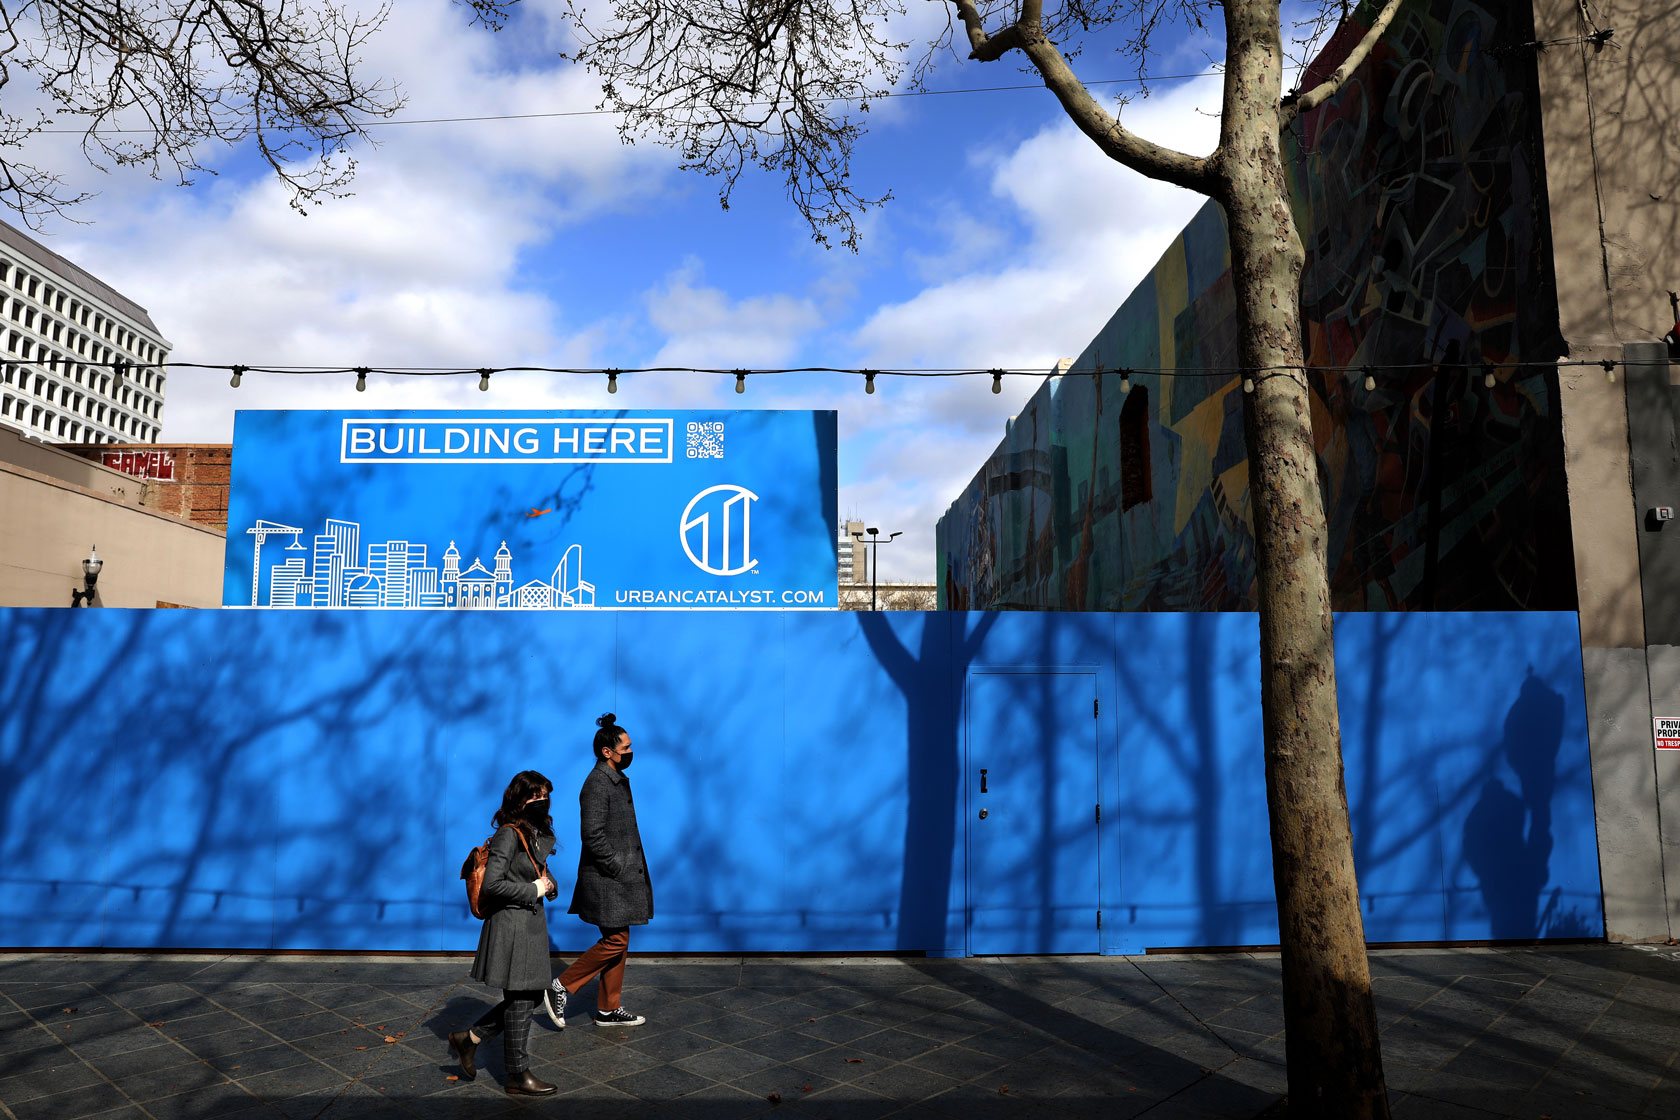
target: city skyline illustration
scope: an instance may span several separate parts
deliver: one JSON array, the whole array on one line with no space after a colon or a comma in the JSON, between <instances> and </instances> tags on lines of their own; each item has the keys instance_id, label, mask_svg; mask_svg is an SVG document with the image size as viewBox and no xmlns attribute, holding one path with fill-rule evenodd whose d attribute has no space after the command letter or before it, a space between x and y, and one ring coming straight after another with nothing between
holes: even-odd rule
<instances>
[{"instance_id":1,"label":"city skyline illustration","mask_svg":"<svg viewBox=\"0 0 1680 1120\"><path fill-rule=\"evenodd\" d=\"M451 538L438 567L428 563L428 545L407 538L368 543L365 559L362 553L362 525L358 522L329 517L309 548L300 543L306 529L260 518L245 534L253 538L251 606L270 608L391 609L560 609L594 607L596 587L582 578L582 547L575 543L566 548L548 580L536 579L515 587L511 554L504 538L494 556L491 568L477 555L464 570L455 540ZM267 538L290 536L286 559L270 567L265 589L262 554Z\"/></svg>"}]
</instances>

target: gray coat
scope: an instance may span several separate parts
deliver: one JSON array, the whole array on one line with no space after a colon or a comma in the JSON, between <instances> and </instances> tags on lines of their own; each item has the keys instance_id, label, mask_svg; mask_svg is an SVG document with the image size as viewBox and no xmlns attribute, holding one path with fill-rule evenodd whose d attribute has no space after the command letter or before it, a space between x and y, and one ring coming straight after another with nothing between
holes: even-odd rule
<instances>
[{"instance_id":1,"label":"gray coat","mask_svg":"<svg viewBox=\"0 0 1680 1120\"><path fill-rule=\"evenodd\" d=\"M581 847L576 887L569 911L592 924L609 929L649 923L654 913L650 881L635 814L630 784L625 775L601 760L584 780L579 796Z\"/></svg>"},{"instance_id":2,"label":"gray coat","mask_svg":"<svg viewBox=\"0 0 1680 1120\"><path fill-rule=\"evenodd\" d=\"M544 899L534 884L540 872L526 852L513 826L499 827L491 841L480 898L488 912L483 924L471 976L491 987L509 991L529 991L547 988L552 977ZM544 861L557 842L552 834L526 838L537 861Z\"/></svg>"}]
</instances>

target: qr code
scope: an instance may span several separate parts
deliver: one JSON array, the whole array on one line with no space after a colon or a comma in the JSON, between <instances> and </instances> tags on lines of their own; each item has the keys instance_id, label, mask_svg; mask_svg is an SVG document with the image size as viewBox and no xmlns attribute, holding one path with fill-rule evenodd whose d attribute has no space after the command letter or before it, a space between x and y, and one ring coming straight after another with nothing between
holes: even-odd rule
<instances>
[{"instance_id":1,"label":"qr code","mask_svg":"<svg viewBox=\"0 0 1680 1120\"><path fill-rule=\"evenodd\" d=\"M691 459L708 458L724 458L724 424L718 420L713 422L690 422L687 426L687 457Z\"/></svg>"}]
</instances>

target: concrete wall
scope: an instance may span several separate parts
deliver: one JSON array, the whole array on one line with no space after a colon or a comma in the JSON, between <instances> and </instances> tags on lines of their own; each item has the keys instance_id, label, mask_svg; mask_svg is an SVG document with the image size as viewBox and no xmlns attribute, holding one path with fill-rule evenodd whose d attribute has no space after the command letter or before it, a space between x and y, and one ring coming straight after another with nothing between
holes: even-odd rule
<instances>
[{"instance_id":1,"label":"concrete wall","mask_svg":"<svg viewBox=\"0 0 1680 1120\"><path fill-rule=\"evenodd\" d=\"M0 945L469 950L478 938L457 875L513 772L534 766L556 782L557 876L568 878L578 854L575 790L589 767L594 716L613 709L636 738L635 790L656 900L655 922L635 935L641 949L692 951L1138 952L1151 947L1272 944L1277 940L1263 771L1255 615L1174 613L154 611L0 610ZM1375 942L1601 936L1602 928L1576 622L1572 613L1340 615L1336 631L1350 811L1368 937ZM577 950L597 936L591 926L551 911L555 944Z\"/></svg>"},{"instance_id":2,"label":"concrete wall","mask_svg":"<svg viewBox=\"0 0 1680 1120\"><path fill-rule=\"evenodd\" d=\"M172 463L173 477L168 479L148 478L144 490L145 504L148 508L215 529L226 530L232 454L232 445L168 444L82 444L59 446L68 453L98 463L106 456L123 453L162 453Z\"/></svg>"},{"instance_id":3,"label":"concrete wall","mask_svg":"<svg viewBox=\"0 0 1680 1120\"><path fill-rule=\"evenodd\" d=\"M1593 365L1562 370L1564 429L1608 930L1616 940L1660 940L1680 933L1680 762L1654 752L1651 721L1654 701L1680 715L1680 667L1673 655L1675 636L1656 633L1678 617L1671 531L1661 538L1642 524L1645 506L1676 502L1672 373L1661 363L1618 370L1613 378ZM1674 108L1680 95L1680 46L1672 32L1673 10L1632 0L1538 0L1534 7L1536 37L1553 45L1537 53L1552 238L1556 262L1559 322L1570 360L1646 360L1659 352L1644 345L1659 339L1674 322L1666 292L1680 287L1680 157ZM1604 29L1614 34L1602 47L1589 38Z\"/></svg>"},{"instance_id":4,"label":"concrete wall","mask_svg":"<svg viewBox=\"0 0 1680 1120\"><path fill-rule=\"evenodd\" d=\"M95 545L105 563L97 585L96 606L154 607L160 604L196 607L220 606L225 534L154 511L141 504L144 482L0 428L0 606L70 606L71 591L82 587L81 561Z\"/></svg>"}]
</instances>

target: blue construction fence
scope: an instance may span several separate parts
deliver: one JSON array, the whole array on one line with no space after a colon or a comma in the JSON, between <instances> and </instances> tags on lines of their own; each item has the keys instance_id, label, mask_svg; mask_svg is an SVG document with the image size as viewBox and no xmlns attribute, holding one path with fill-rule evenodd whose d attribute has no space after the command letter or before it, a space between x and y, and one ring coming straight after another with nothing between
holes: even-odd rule
<instances>
[{"instance_id":1,"label":"blue construction fence","mask_svg":"<svg viewBox=\"0 0 1680 1120\"><path fill-rule=\"evenodd\" d=\"M515 771L535 767L553 779L563 904L578 850L575 791L590 766L594 716L612 709L635 739L633 784L658 910L634 941L641 951L1141 952L1147 948L1273 944L1276 937L1261 742L1257 619L1250 614L157 611L5 609L0 623L0 947L471 950L478 936L457 875ZM1346 775L1368 938L1375 942L1602 936L1603 927L1577 621L1573 613L1342 615L1335 630ZM549 912L555 946L578 949L596 935L560 905Z\"/></svg>"}]
</instances>

